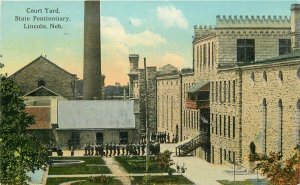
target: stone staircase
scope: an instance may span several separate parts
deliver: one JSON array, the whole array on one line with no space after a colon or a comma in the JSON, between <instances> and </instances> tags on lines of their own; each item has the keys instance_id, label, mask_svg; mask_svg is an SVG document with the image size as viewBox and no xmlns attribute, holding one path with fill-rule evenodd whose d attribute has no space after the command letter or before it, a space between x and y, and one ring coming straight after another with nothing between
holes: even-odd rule
<instances>
[{"instance_id":1,"label":"stone staircase","mask_svg":"<svg viewBox=\"0 0 300 185\"><path fill-rule=\"evenodd\" d=\"M189 154L199 147L201 146L205 146L209 145L210 142L208 134L204 133L202 133L200 134L191 140L176 147L176 155L179 156L185 156Z\"/></svg>"}]
</instances>

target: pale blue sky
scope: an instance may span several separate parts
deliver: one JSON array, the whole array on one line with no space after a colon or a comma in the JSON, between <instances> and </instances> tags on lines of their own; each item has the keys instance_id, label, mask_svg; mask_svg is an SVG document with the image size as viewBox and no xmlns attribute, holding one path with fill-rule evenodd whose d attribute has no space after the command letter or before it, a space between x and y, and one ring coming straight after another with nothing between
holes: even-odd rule
<instances>
[{"instance_id":1,"label":"pale blue sky","mask_svg":"<svg viewBox=\"0 0 300 185\"><path fill-rule=\"evenodd\" d=\"M194 25L215 25L215 21L216 15L275 15L290 16L290 5L298 1L291 1L181 1L101 1L101 25L102 53L102 71L107 76L106 80L106 84L113 84L118 81L125 85L128 80L127 73L129 69L128 54L132 53L140 54L141 58L146 57L149 65L161 66L170 63L180 68L185 67L191 67L192 61L192 43L193 29ZM16 1L2 1L1 6L1 48L0 52L3 56L2 61L5 65L4 72L11 74L41 55L47 55L47 58L72 73L76 73L81 79L82 75L83 51L83 1L73 1L65 2L57 1L53 2L45 1L30 1L26 2ZM70 17L71 21L67 23L62 23L63 29L59 30L48 29L44 30L40 29L34 30L23 29L23 24L28 22L18 22L14 21L15 16L27 16L32 17L33 15L42 16L47 14L29 14L25 12L27 8L39 9L40 8L59 8L60 13L54 16ZM49 24L46 22L29 22L31 24Z\"/></svg>"}]
</instances>

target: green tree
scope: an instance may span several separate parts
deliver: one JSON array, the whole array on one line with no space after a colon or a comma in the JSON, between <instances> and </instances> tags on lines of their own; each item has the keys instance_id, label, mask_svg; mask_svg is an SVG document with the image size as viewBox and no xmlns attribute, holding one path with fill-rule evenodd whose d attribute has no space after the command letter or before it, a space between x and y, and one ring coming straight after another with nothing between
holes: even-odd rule
<instances>
[{"instance_id":1,"label":"green tree","mask_svg":"<svg viewBox=\"0 0 300 185\"><path fill-rule=\"evenodd\" d=\"M7 76L0 75L0 183L5 184L27 184L24 182L30 178L25 174L30 171L34 172L34 171L45 167L50 161L47 154L47 150L34 135L29 133L26 128L30 125L34 123L34 117L24 112L25 106L24 102L21 96L21 90L12 79L5 77Z\"/></svg>"}]
</instances>

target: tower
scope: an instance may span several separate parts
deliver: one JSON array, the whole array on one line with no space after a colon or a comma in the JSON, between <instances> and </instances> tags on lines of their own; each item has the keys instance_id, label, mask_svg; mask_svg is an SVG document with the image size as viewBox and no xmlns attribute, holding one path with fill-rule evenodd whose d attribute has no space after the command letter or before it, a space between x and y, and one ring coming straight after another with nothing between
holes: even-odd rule
<instances>
[{"instance_id":1,"label":"tower","mask_svg":"<svg viewBox=\"0 0 300 185\"><path fill-rule=\"evenodd\" d=\"M83 99L85 100L102 99L101 74L101 56L100 49L101 51L100 34L100 1L85 1L84 4L84 59L83 82L84 80L83 87Z\"/></svg>"},{"instance_id":2,"label":"tower","mask_svg":"<svg viewBox=\"0 0 300 185\"><path fill-rule=\"evenodd\" d=\"M300 4L295 4L291 5L291 27L292 45L292 50L295 51L300 51Z\"/></svg>"},{"instance_id":3,"label":"tower","mask_svg":"<svg viewBox=\"0 0 300 185\"><path fill-rule=\"evenodd\" d=\"M128 75L129 77L129 97L133 97L133 81L138 79L138 69L139 55L137 54L131 54L129 55L130 67L130 71Z\"/></svg>"}]
</instances>

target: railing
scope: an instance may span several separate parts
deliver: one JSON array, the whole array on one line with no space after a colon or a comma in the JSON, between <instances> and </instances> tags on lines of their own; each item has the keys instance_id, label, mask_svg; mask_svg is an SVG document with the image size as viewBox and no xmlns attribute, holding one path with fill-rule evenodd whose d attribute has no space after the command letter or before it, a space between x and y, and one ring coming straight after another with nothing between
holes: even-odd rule
<instances>
[{"instance_id":1,"label":"railing","mask_svg":"<svg viewBox=\"0 0 300 185\"><path fill-rule=\"evenodd\" d=\"M210 141L209 136L207 133L202 133L200 134L188 142L178 146L177 148L176 146L176 155L183 156L181 155L185 155L189 153L190 153L196 149L201 146L205 146L209 145Z\"/></svg>"},{"instance_id":2,"label":"railing","mask_svg":"<svg viewBox=\"0 0 300 185\"><path fill-rule=\"evenodd\" d=\"M208 100L197 100L199 101L192 100L188 100L188 99L185 101L185 105L186 109L193 109L206 108L210 107L210 101Z\"/></svg>"}]
</instances>

